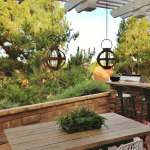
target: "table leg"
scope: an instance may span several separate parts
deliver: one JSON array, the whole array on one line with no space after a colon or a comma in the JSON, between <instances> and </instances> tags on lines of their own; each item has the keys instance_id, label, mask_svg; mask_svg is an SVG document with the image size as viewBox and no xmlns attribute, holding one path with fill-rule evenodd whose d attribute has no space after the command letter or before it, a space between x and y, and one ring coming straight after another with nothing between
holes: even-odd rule
<instances>
[{"instance_id":1,"label":"table leg","mask_svg":"<svg viewBox=\"0 0 150 150\"><path fill-rule=\"evenodd\" d=\"M150 106L148 102L147 105L147 109L148 113L147 111L148 115L148 121L150 121Z\"/></svg>"},{"instance_id":2,"label":"table leg","mask_svg":"<svg viewBox=\"0 0 150 150\"><path fill-rule=\"evenodd\" d=\"M124 117L124 109L123 102L123 98L121 98L121 104L122 114Z\"/></svg>"}]
</instances>

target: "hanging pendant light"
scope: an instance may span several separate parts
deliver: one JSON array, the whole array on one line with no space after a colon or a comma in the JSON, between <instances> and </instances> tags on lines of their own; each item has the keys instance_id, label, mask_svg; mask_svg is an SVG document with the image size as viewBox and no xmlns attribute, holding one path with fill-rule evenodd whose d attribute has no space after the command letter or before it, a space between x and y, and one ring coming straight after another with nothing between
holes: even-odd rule
<instances>
[{"instance_id":1,"label":"hanging pendant light","mask_svg":"<svg viewBox=\"0 0 150 150\"><path fill-rule=\"evenodd\" d=\"M48 50L45 50L42 55L41 57L42 63L43 65L51 70L58 70L64 65L66 61L66 57L63 51L59 50L57 45L51 45ZM52 33L48 38L48 39L51 38L50 40L54 42L55 44L55 40L58 39L57 35L54 35L53 32L53 25L54 27L53 20L54 22L53 15L54 11L52 8ZM52 0L51 0L51 4L52 2Z\"/></svg>"},{"instance_id":2,"label":"hanging pendant light","mask_svg":"<svg viewBox=\"0 0 150 150\"><path fill-rule=\"evenodd\" d=\"M99 53L97 57L97 61L100 66L105 69L110 69L114 66L115 66L117 60L116 56L112 50L111 52L112 44L111 40L107 39L104 39L101 44L101 48L102 46L103 51ZM106 47L108 48L103 48L102 44L103 44L104 41L107 41L105 40L110 41L111 44L111 48L110 48Z\"/></svg>"},{"instance_id":3,"label":"hanging pendant light","mask_svg":"<svg viewBox=\"0 0 150 150\"><path fill-rule=\"evenodd\" d=\"M114 52L112 51L111 50L112 46L112 42L109 38L108 40L108 16L107 1L106 4L106 39L105 39L101 42L101 46L103 50L103 51L99 53L97 57L97 61L100 66L105 69L111 69L114 65L115 67L116 61L117 63L117 58ZM111 46L109 48L108 44L104 49L103 43L106 42L110 42Z\"/></svg>"},{"instance_id":4,"label":"hanging pendant light","mask_svg":"<svg viewBox=\"0 0 150 150\"><path fill-rule=\"evenodd\" d=\"M65 63L66 59L65 55L62 51L58 49L58 46L52 45L54 46L50 46L48 50L44 51L44 53L42 55L42 63L43 65L51 70L59 70Z\"/></svg>"}]
</instances>

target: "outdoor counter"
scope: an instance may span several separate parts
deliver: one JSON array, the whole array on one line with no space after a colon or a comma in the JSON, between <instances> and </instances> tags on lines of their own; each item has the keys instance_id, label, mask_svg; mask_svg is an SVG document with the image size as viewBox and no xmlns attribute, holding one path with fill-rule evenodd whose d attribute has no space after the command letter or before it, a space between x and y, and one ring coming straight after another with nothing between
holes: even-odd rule
<instances>
[{"instance_id":1,"label":"outdoor counter","mask_svg":"<svg viewBox=\"0 0 150 150\"><path fill-rule=\"evenodd\" d=\"M148 83L132 82L126 82L120 81L118 82L106 81L106 84L115 85L121 85L131 87L140 87L138 88L142 87L146 87L150 88L150 84Z\"/></svg>"},{"instance_id":2,"label":"outdoor counter","mask_svg":"<svg viewBox=\"0 0 150 150\"><path fill-rule=\"evenodd\" d=\"M129 93L133 95L134 96L135 96L134 100L135 102L137 114L137 118L140 119L141 107L141 101L143 97L143 93L141 88L144 87L150 88L150 84L148 83L131 82L119 81L119 82L105 81L107 82L105 83L110 85L110 97L111 103L110 101L111 107L111 111L114 112L115 100L115 99L117 92L115 89L114 85L121 85L129 88L125 89L123 93ZM133 104L129 102L128 105L130 106L128 107L129 111L132 111L133 110L132 105ZM144 113L143 115L147 114L147 109L145 108L147 108L146 104L144 104ZM121 109L121 104L119 103L118 107L117 105L117 110ZM131 118L133 118L133 116L128 116ZM118 112L121 113L121 111Z\"/></svg>"}]
</instances>

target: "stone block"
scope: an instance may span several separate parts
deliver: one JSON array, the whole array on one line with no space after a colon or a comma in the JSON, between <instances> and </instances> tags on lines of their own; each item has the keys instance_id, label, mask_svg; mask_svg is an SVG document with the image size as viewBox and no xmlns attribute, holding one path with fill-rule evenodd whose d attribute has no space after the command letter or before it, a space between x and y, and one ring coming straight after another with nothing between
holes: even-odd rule
<instances>
[{"instance_id":1,"label":"stone block","mask_svg":"<svg viewBox=\"0 0 150 150\"><path fill-rule=\"evenodd\" d=\"M47 122L56 121L58 118L58 116L54 116L56 117L47 118L40 121L42 123Z\"/></svg>"},{"instance_id":2,"label":"stone block","mask_svg":"<svg viewBox=\"0 0 150 150\"><path fill-rule=\"evenodd\" d=\"M108 107L107 109L97 110L96 109L96 113L101 114L105 113L109 113L110 111L110 109Z\"/></svg>"},{"instance_id":3,"label":"stone block","mask_svg":"<svg viewBox=\"0 0 150 150\"><path fill-rule=\"evenodd\" d=\"M88 104L95 102L95 100L93 99L89 99L91 100L85 100L87 101L87 105Z\"/></svg>"},{"instance_id":4,"label":"stone block","mask_svg":"<svg viewBox=\"0 0 150 150\"><path fill-rule=\"evenodd\" d=\"M9 115L9 109L5 110L0 110L0 116L4 116Z\"/></svg>"},{"instance_id":5,"label":"stone block","mask_svg":"<svg viewBox=\"0 0 150 150\"><path fill-rule=\"evenodd\" d=\"M39 114L47 113L49 111L48 108L42 108L39 110Z\"/></svg>"},{"instance_id":6,"label":"stone block","mask_svg":"<svg viewBox=\"0 0 150 150\"><path fill-rule=\"evenodd\" d=\"M35 110L29 111L30 116L40 114L40 109Z\"/></svg>"},{"instance_id":7,"label":"stone block","mask_svg":"<svg viewBox=\"0 0 150 150\"><path fill-rule=\"evenodd\" d=\"M12 127L16 127L22 125L23 123L22 119L15 119L17 120L13 120L9 122L10 128Z\"/></svg>"},{"instance_id":8,"label":"stone block","mask_svg":"<svg viewBox=\"0 0 150 150\"><path fill-rule=\"evenodd\" d=\"M77 102L75 101L79 101L79 98L77 97L73 97L75 98L71 98L65 99L63 100L63 104L72 103Z\"/></svg>"},{"instance_id":9,"label":"stone block","mask_svg":"<svg viewBox=\"0 0 150 150\"><path fill-rule=\"evenodd\" d=\"M24 106L22 107L18 107L9 109L9 114L15 114L23 112L26 112L27 108L28 108L28 106Z\"/></svg>"},{"instance_id":10,"label":"stone block","mask_svg":"<svg viewBox=\"0 0 150 150\"><path fill-rule=\"evenodd\" d=\"M35 122L39 122L40 120L40 115L32 115L34 116L25 117L23 118L23 122L24 126L26 124L34 123Z\"/></svg>"},{"instance_id":11,"label":"stone block","mask_svg":"<svg viewBox=\"0 0 150 150\"><path fill-rule=\"evenodd\" d=\"M42 114L41 113L41 118L42 120L48 118L54 117L59 115L59 111L53 111L51 112L46 113Z\"/></svg>"},{"instance_id":12,"label":"stone block","mask_svg":"<svg viewBox=\"0 0 150 150\"><path fill-rule=\"evenodd\" d=\"M71 113L74 109L79 108L81 107L75 106L73 107L69 107L68 109L68 113Z\"/></svg>"},{"instance_id":13,"label":"stone block","mask_svg":"<svg viewBox=\"0 0 150 150\"><path fill-rule=\"evenodd\" d=\"M75 106L75 103L69 103L65 105L67 108Z\"/></svg>"},{"instance_id":14,"label":"stone block","mask_svg":"<svg viewBox=\"0 0 150 150\"><path fill-rule=\"evenodd\" d=\"M48 112L54 111L55 110L55 106L52 106L46 109L48 109Z\"/></svg>"},{"instance_id":15,"label":"stone block","mask_svg":"<svg viewBox=\"0 0 150 150\"><path fill-rule=\"evenodd\" d=\"M24 113L20 113L14 114L12 115L12 119L17 119L26 117L31 115L30 112L22 112Z\"/></svg>"},{"instance_id":16,"label":"stone block","mask_svg":"<svg viewBox=\"0 0 150 150\"><path fill-rule=\"evenodd\" d=\"M59 115L67 114L68 113L68 109L66 108L64 109L60 109L59 111Z\"/></svg>"},{"instance_id":17,"label":"stone block","mask_svg":"<svg viewBox=\"0 0 150 150\"><path fill-rule=\"evenodd\" d=\"M98 102L98 106L103 106L108 104L110 102L107 100L102 100Z\"/></svg>"},{"instance_id":18,"label":"stone block","mask_svg":"<svg viewBox=\"0 0 150 150\"><path fill-rule=\"evenodd\" d=\"M10 123L8 122L4 122L6 123L2 123L3 129L6 129L10 128Z\"/></svg>"},{"instance_id":19,"label":"stone block","mask_svg":"<svg viewBox=\"0 0 150 150\"><path fill-rule=\"evenodd\" d=\"M35 105L31 105L26 108L28 112L29 111L39 109L41 108L41 104L33 104Z\"/></svg>"},{"instance_id":20,"label":"stone block","mask_svg":"<svg viewBox=\"0 0 150 150\"><path fill-rule=\"evenodd\" d=\"M51 102L44 102L46 103L41 103L40 108L47 108L53 106L53 103Z\"/></svg>"},{"instance_id":21,"label":"stone block","mask_svg":"<svg viewBox=\"0 0 150 150\"><path fill-rule=\"evenodd\" d=\"M56 107L55 105L55 110L58 110L63 109L67 106L63 105L57 105Z\"/></svg>"},{"instance_id":22,"label":"stone block","mask_svg":"<svg viewBox=\"0 0 150 150\"><path fill-rule=\"evenodd\" d=\"M83 99L83 101L87 99L87 96L80 96L82 97L77 97L76 100L78 101L82 101Z\"/></svg>"},{"instance_id":23,"label":"stone block","mask_svg":"<svg viewBox=\"0 0 150 150\"><path fill-rule=\"evenodd\" d=\"M95 107L95 103L91 103L87 104L87 107L90 109Z\"/></svg>"},{"instance_id":24,"label":"stone block","mask_svg":"<svg viewBox=\"0 0 150 150\"><path fill-rule=\"evenodd\" d=\"M3 128L1 123L0 126L0 130Z\"/></svg>"},{"instance_id":25,"label":"stone block","mask_svg":"<svg viewBox=\"0 0 150 150\"><path fill-rule=\"evenodd\" d=\"M87 104L87 102L85 101L79 101L81 102L76 102L75 105L78 106L83 106Z\"/></svg>"},{"instance_id":26,"label":"stone block","mask_svg":"<svg viewBox=\"0 0 150 150\"><path fill-rule=\"evenodd\" d=\"M12 115L8 115L6 116L0 117L0 123L4 123L5 122L13 120L12 119Z\"/></svg>"}]
</instances>

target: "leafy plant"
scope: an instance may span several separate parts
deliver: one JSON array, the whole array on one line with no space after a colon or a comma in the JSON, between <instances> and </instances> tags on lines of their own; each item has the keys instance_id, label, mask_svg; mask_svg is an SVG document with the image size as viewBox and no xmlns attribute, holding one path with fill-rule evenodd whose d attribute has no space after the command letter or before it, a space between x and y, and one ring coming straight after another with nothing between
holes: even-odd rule
<instances>
[{"instance_id":1,"label":"leafy plant","mask_svg":"<svg viewBox=\"0 0 150 150\"><path fill-rule=\"evenodd\" d=\"M55 95L57 96L52 96L52 97L48 99L51 100L56 100L68 98L81 96L93 94L105 92L109 91L110 87L106 84L104 82L100 82L91 80L89 81L87 81L81 82L77 84L73 87L72 86L68 88L60 94Z\"/></svg>"},{"instance_id":2,"label":"leafy plant","mask_svg":"<svg viewBox=\"0 0 150 150\"><path fill-rule=\"evenodd\" d=\"M119 73L114 72L109 76L112 77L120 77L122 75Z\"/></svg>"},{"instance_id":3,"label":"leafy plant","mask_svg":"<svg viewBox=\"0 0 150 150\"><path fill-rule=\"evenodd\" d=\"M83 108L78 108L74 109L71 113L63 115L60 115L58 119L57 121L56 119L56 124L60 126L58 127L62 127L64 125L71 127L82 126L84 125L89 126L95 126L100 129L101 125L105 125L105 122L106 118L97 114L93 111L91 111L87 108L85 107L81 107Z\"/></svg>"}]
</instances>

